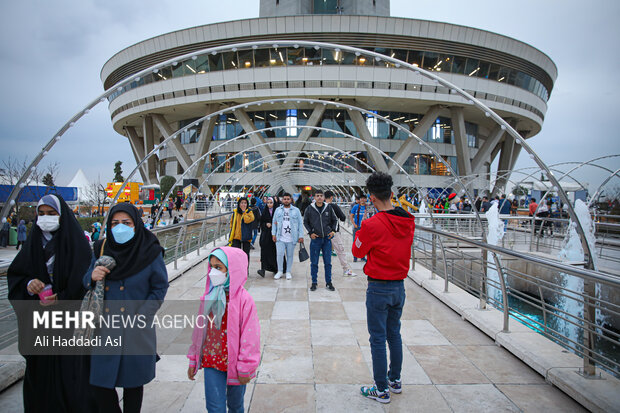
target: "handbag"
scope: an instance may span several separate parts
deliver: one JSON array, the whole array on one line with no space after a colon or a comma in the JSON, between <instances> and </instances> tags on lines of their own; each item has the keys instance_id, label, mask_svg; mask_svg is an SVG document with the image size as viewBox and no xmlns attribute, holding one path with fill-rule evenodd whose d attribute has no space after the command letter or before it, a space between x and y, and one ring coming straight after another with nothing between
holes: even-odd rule
<instances>
[{"instance_id":1,"label":"handbag","mask_svg":"<svg viewBox=\"0 0 620 413\"><path fill-rule=\"evenodd\" d=\"M307 261L305 260L309 259L309 255L305 247L303 242L301 243L300 244L299 257L299 261L302 262Z\"/></svg>"},{"instance_id":2,"label":"handbag","mask_svg":"<svg viewBox=\"0 0 620 413\"><path fill-rule=\"evenodd\" d=\"M95 287L90 289L85 295L82 301L80 309L80 313L87 311L94 314L94 321L98 321L102 313L104 298L104 287L105 279L96 282ZM74 336L76 339L81 337L85 340L89 340L92 339L95 333L95 329L87 325L85 328L76 328L74 332ZM106 239L103 240L100 252L100 258L102 255Z\"/></svg>"}]
</instances>

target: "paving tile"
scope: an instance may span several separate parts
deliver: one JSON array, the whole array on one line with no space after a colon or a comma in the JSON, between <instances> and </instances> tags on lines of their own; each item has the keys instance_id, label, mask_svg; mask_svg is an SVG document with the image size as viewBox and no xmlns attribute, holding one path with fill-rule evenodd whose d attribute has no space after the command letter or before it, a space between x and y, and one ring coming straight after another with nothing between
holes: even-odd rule
<instances>
[{"instance_id":1,"label":"paving tile","mask_svg":"<svg viewBox=\"0 0 620 413\"><path fill-rule=\"evenodd\" d=\"M313 346L325 346L329 345L340 346L357 346L357 342L354 333L348 320L311 320L311 338Z\"/></svg>"},{"instance_id":2,"label":"paving tile","mask_svg":"<svg viewBox=\"0 0 620 413\"><path fill-rule=\"evenodd\" d=\"M156 364L156 377L153 381L176 382L191 382L187 377L188 358L183 355L167 355L166 357L162 357ZM187 352L189 345L186 345L185 351Z\"/></svg>"},{"instance_id":3,"label":"paving tile","mask_svg":"<svg viewBox=\"0 0 620 413\"><path fill-rule=\"evenodd\" d=\"M325 288L324 282L319 281L317 290L313 291L310 291L308 297L310 302L340 302L341 300L338 290L334 291L330 291Z\"/></svg>"},{"instance_id":4,"label":"paving tile","mask_svg":"<svg viewBox=\"0 0 620 413\"><path fill-rule=\"evenodd\" d=\"M544 384L545 380L542 376L514 356L506 350L497 346L462 346L457 348L494 383Z\"/></svg>"},{"instance_id":5,"label":"paving tile","mask_svg":"<svg viewBox=\"0 0 620 413\"><path fill-rule=\"evenodd\" d=\"M362 346L369 346L369 336L368 329L366 321L351 321L351 325L359 345Z\"/></svg>"},{"instance_id":6,"label":"paving tile","mask_svg":"<svg viewBox=\"0 0 620 413\"><path fill-rule=\"evenodd\" d=\"M403 342L408 345L422 345L435 346L450 345L450 343L431 323L426 320L401 320L401 334Z\"/></svg>"},{"instance_id":7,"label":"paving tile","mask_svg":"<svg viewBox=\"0 0 620 413\"><path fill-rule=\"evenodd\" d=\"M401 394L392 394L390 403L384 407L385 411L391 413L400 413L404 412L419 413L425 413L429 412L436 413L451 413L452 411L443 397L434 385L403 385L403 389Z\"/></svg>"},{"instance_id":8,"label":"paving tile","mask_svg":"<svg viewBox=\"0 0 620 413\"><path fill-rule=\"evenodd\" d=\"M437 388L442 394L452 410L456 413L503 412L519 412L520 410L503 394L495 387L490 384L472 384L468 385L438 385Z\"/></svg>"},{"instance_id":9,"label":"paving tile","mask_svg":"<svg viewBox=\"0 0 620 413\"><path fill-rule=\"evenodd\" d=\"M310 318L313 320L348 320L343 306L341 302L332 302L323 301L319 302L309 302Z\"/></svg>"},{"instance_id":10,"label":"paving tile","mask_svg":"<svg viewBox=\"0 0 620 413\"><path fill-rule=\"evenodd\" d=\"M516 384L514 385L497 385L497 388L515 404L526 413L530 412L535 413L543 411L546 413L560 413L571 412L571 413L588 412L583 407L561 391L553 386L548 384L530 385L532 384Z\"/></svg>"},{"instance_id":11,"label":"paving tile","mask_svg":"<svg viewBox=\"0 0 620 413\"><path fill-rule=\"evenodd\" d=\"M258 383L270 383L274 384L281 383L312 383L314 379L314 375L312 357L312 352L310 347L284 347L266 346L263 353L257 380Z\"/></svg>"},{"instance_id":12,"label":"paving tile","mask_svg":"<svg viewBox=\"0 0 620 413\"><path fill-rule=\"evenodd\" d=\"M366 320L366 316L367 312L366 307L366 302L356 302L350 301L352 302L342 302L348 317L352 321L359 321Z\"/></svg>"},{"instance_id":13,"label":"paving tile","mask_svg":"<svg viewBox=\"0 0 620 413\"><path fill-rule=\"evenodd\" d=\"M248 291L255 301L265 301L272 302L276 301L278 287L257 286L253 286L248 289Z\"/></svg>"},{"instance_id":14,"label":"paving tile","mask_svg":"<svg viewBox=\"0 0 620 413\"><path fill-rule=\"evenodd\" d=\"M308 301L308 288L278 288L277 301Z\"/></svg>"},{"instance_id":15,"label":"paving tile","mask_svg":"<svg viewBox=\"0 0 620 413\"><path fill-rule=\"evenodd\" d=\"M366 289L362 288L339 288L338 290L343 301L352 301L361 302L365 301L366 297Z\"/></svg>"},{"instance_id":16,"label":"paving tile","mask_svg":"<svg viewBox=\"0 0 620 413\"><path fill-rule=\"evenodd\" d=\"M308 302L304 301L276 301L274 307L272 316L272 320L281 319L309 320L309 311Z\"/></svg>"},{"instance_id":17,"label":"paving tile","mask_svg":"<svg viewBox=\"0 0 620 413\"><path fill-rule=\"evenodd\" d=\"M359 346L319 346L313 345L314 375L316 383L346 384L363 383L371 383L372 379L360 350Z\"/></svg>"},{"instance_id":18,"label":"paving tile","mask_svg":"<svg viewBox=\"0 0 620 413\"><path fill-rule=\"evenodd\" d=\"M444 319L436 319L431 322L443 336L455 345L495 345L495 342L488 336L467 321L463 320L459 318L456 320L452 320L448 321Z\"/></svg>"},{"instance_id":19,"label":"paving tile","mask_svg":"<svg viewBox=\"0 0 620 413\"><path fill-rule=\"evenodd\" d=\"M488 379L462 354L454 346L408 346L411 352L430 378L434 384L466 384L489 383Z\"/></svg>"},{"instance_id":20,"label":"paving tile","mask_svg":"<svg viewBox=\"0 0 620 413\"><path fill-rule=\"evenodd\" d=\"M266 343L273 346L301 346L308 347L311 345L310 324L310 320L271 320L268 337ZM261 330L261 337L266 336Z\"/></svg>"},{"instance_id":21,"label":"paving tile","mask_svg":"<svg viewBox=\"0 0 620 413\"><path fill-rule=\"evenodd\" d=\"M316 413L323 413L348 412L363 413L382 413L385 411L382 405L376 401L364 398L360 393L360 388L363 383L350 385L344 384L316 384Z\"/></svg>"},{"instance_id":22,"label":"paving tile","mask_svg":"<svg viewBox=\"0 0 620 413\"><path fill-rule=\"evenodd\" d=\"M163 413L173 411L179 411L184 405L186 400L194 388L196 383L189 381L183 382L157 381L152 381L144 386L144 392L145 396L143 400L142 410L148 412L159 412ZM185 366L185 373L188 367Z\"/></svg>"},{"instance_id":23,"label":"paving tile","mask_svg":"<svg viewBox=\"0 0 620 413\"><path fill-rule=\"evenodd\" d=\"M265 412L276 413L314 413L316 408L314 384L265 384L259 383L255 386L251 408L248 413L261 413Z\"/></svg>"},{"instance_id":24,"label":"paving tile","mask_svg":"<svg viewBox=\"0 0 620 413\"><path fill-rule=\"evenodd\" d=\"M259 320L268 320L271 318L273 309L274 307L274 302L270 302L259 301L255 302L257 310L257 314L259 318Z\"/></svg>"},{"instance_id":25,"label":"paving tile","mask_svg":"<svg viewBox=\"0 0 620 413\"><path fill-rule=\"evenodd\" d=\"M421 384L432 384L432 382L418 362L413 356L407 347L403 345L403 361L401 375L402 384L420 385ZM371 374L372 374L372 358L370 346L362 346L361 349ZM386 360L389 369L390 355L389 346L386 345Z\"/></svg>"}]
</instances>

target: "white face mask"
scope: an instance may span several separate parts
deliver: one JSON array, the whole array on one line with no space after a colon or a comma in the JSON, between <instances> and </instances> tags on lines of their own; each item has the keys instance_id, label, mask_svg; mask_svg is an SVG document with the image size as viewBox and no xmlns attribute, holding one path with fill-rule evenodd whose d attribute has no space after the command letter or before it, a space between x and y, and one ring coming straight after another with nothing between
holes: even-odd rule
<instances>
[{"instance_id":1,"label":"white face mask","mask_svg":"<svg viewBox=\"0 0 620 413\"><path fill-rule=\"evenodd\" d=\"M37 220L37 224L42 231L51 232L56 231L60 226L59 222L60 216L56 215L41 215L43 216L38 216Z\"/></svg>"},{"instance_id":2,"label":"white face mask","mask_svg":"<svg viewBox=\"0 0 620 413\"><path fill-rule=\"evenodd\" d=\"M226 281L227 277L227 273L224 273L217 269L213 268L212 267L209 273L210 274L208 274L212 285L217 286L221 285L222 284Z\"/></svg>"}]
</instances>

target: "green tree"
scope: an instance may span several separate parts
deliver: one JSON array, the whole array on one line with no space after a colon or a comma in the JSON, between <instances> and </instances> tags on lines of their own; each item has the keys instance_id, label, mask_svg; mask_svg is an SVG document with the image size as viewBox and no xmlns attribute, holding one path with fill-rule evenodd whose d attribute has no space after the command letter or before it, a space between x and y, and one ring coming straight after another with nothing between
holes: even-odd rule
<instances>
[{"instance_id":1,"label":"green tree","mask_svg":"<svg viewBox=\"0 0 620 413\"><path fill-rule=\"evenodd\" d=\"M42 179L42 183L46 186L51 187L55 186L54 179L51 173L48 173L44 175Z\"/></svg>"},{"instance_id":2,"label":"green tree","mask_svg":"<svg viewBox=\"0 0 620 413\"><path fill-rule=\"evenodd\" d=\"M527 189L519 185L517 185L512 191L513 194L517 196L520 196L527 195L528 191Z\"/></svg>"},{"instance_id":3,"label":"green tree","mask_svg":"<svg viewBox=\"0 0 620 413\"><path fill-rule=\"evenodd\" d=\"M120 160L116 162L114 168L114 173L115 175L113 179L114 182L124 182L124 178L122 175L123 172L121 167L122 163Z\"/></svg>"},{"instance_id":4,"label":"green tree","mask_svg":"<svg viewBox=\"0 0 620 413\"><path fill-rule=\"evenodd\" d=\"M164 197L176 182L175 178L171 176L165 176L160 179L160 184L161 196ZM162 201L164 201L163 199L162 197Z\"/></svg>"}]
</instances>

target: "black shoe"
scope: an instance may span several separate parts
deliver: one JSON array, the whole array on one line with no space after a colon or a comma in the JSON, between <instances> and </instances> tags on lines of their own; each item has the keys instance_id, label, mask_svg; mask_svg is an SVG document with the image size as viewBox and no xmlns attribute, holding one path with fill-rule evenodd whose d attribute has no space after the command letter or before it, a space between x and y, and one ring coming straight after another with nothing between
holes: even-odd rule
<instances>
[{"instance_id":1,"label":"black shoe","mask_svg":"<svg viewBox=\"0 0 620 413\"><path fill-rule=\"evenodd\" d=\"M255 248L253 244L250 244L250 249L252 250L256 249Z\"/></svg>"},{"instance_id":2,"label":"black shoe","mask_svg":"<svg viewBox=\"0 0 620 413\"><path fill-rule=\"evenodd\" d=\"M327 289L331 291L335 291L335 288L331 282L326 284L326 289Z\"/></svg>"},{"instance_id":3,"label":"black shoe","mask_svg":"<svg viewBox=\"0 0 620 413\"><path fill-rule=\"evenodd\" d=\"M316 283L312 283L310 289L311 291L315 291L317 289L317 285Z\"/></svg>"},{"instance_id":4,"label":"black shoe","mask_svg":"<svg viewBox=\"0 0 620 413\"><path fill-rule=\"evenodd\" d=\"M265 270L261 269L257 270L257 272L260 276L264 278L265 276Z\"/></svg>"}]
</instances>

